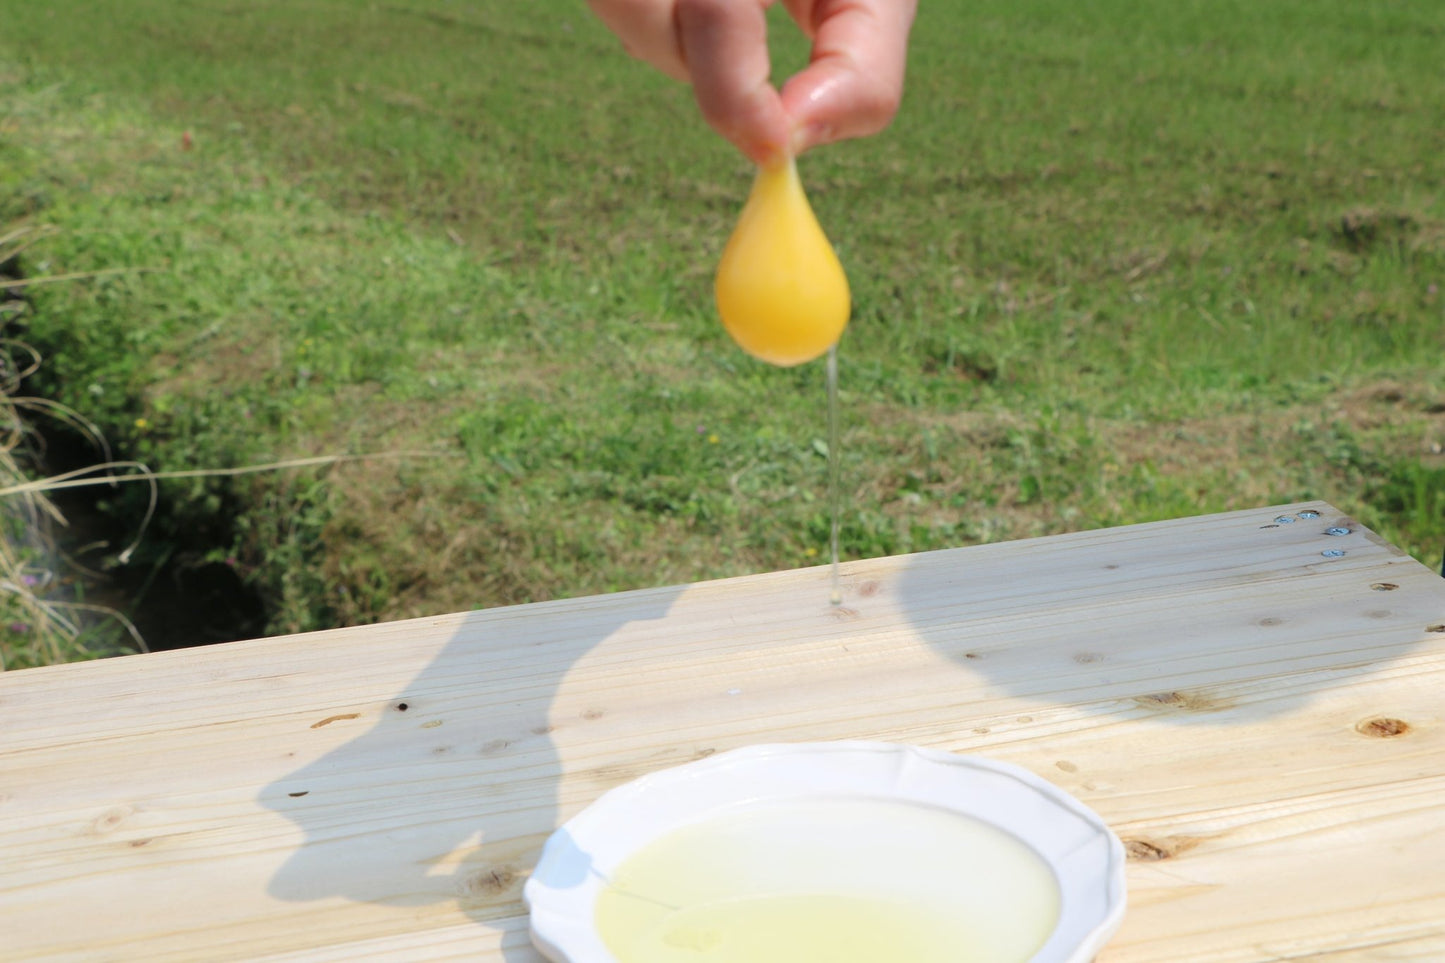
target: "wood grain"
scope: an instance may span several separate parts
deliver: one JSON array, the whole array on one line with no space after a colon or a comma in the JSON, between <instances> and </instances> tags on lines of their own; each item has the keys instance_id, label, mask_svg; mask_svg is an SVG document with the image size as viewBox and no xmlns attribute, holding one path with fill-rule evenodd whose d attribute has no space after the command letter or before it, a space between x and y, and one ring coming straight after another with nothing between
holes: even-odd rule
<instances>
[{"instance_id":1,"label":"wood grain","mask_svg":"<svg viewBox=\"0 0 1445 963\"><path fill-rule=\"evenodd\" d=\"M1445 735L1445 633L1445 582L1328 505L1313 503L847 564L843 607L829 607L823 568L10 673L0 689L0 960L485 959L533 963L519 891L546 835L606 789L659 768L755 742L856 738L892 740L990 756L1027 766L1077 796L1112 824L1130 849L1130 913L1101 961L1445 960Z\"/></svg>"}]
</instances>

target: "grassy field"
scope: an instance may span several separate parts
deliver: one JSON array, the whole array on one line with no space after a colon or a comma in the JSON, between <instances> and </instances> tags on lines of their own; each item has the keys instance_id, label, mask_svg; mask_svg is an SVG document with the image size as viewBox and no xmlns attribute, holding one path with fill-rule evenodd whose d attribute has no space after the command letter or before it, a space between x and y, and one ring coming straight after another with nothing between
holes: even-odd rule
<instances>
[{"instance_id":1,"label":"grassy field","mask_svg":"<svg viewBox=\"0 0 1445 963\"><path fill-rule=\"evenodd\" d=\"M627 59L578 2L134 0L129 3L0 1L0 221L56 228L25 256L31 273L129 270L35 289L26 340L42 349L44 388L102 426L118 448L160 470L235 467L320 454L413 453L312 469L167 483L168 518L147 543L228 512L237 528L208 555L234 565L271 597L273 631L304 629L813 564L827 554L822 365L776 371L740 355L713 318L709 277L750 182L746 164L700 123L687 91ZM922 2L905 105L894 128L874 140L820 149L802 161L803 180L854 284L855 316L841 346L845 556L860 558L1324 496L1436 568L1445 539L1445 109L1445 7L1427 0L1234 2ZM775 60L784 73L806 55L779 17ZM135 485L112 508L138 514L145 494Z\"/></svg>"}]
</instances>

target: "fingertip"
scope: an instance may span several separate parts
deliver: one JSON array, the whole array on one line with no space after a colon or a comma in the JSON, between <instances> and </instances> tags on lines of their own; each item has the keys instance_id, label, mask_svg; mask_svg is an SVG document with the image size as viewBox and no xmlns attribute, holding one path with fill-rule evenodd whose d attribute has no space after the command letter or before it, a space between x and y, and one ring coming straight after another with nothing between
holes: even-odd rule
<instances>
[{"instance_id":1,"label":"fingertip","mask_svg":"<svg viewBox=\"0 0 1445 963\"><path fill-rule=\"evenodd\" d=\"M877 134L888 127L895 118L901 103L901 84L854 71L838 64L818 62L787 82L781 94L782 106L792 125L791 145L795 154L829 143Z\"/></svg>"},{"instance_id":2,"label":"fingertip","mask_svg":"<svg viewBox=\"0 0 1445 963\"><path fill-rule=\"evenodd\" d=\"M752 143L748 144L734 143L754 165L761 167L772 167L784 162L797 153L792 149L790 141L772 143Z\"/></svg>"},{"instance_id":3,"label":"fingertip","mask_svg":"<svg viewBox=\"0 0 1445 963\"><path fill-rule=\"evenodd\" d=\"M764 165L786 158L790 152L794 128L776 91L770 87L761 87L752 96L742 99L720 99L709 96L709 91L694 79L694 92L705 121L719 134L735 146L755 164Z\"/></svg>"}]
</instances>

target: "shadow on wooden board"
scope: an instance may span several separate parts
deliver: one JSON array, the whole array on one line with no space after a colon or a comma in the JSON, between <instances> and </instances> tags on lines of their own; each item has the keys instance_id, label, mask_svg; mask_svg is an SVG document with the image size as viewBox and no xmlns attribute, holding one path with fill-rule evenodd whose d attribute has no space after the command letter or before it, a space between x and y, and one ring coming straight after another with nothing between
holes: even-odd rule
<instances>
[{"instance_id":1,"label":"shadow on wooden board","mask_svg":"<svg viewBox=\"0 0 1445 963\"><path fill-rule=\"evenodd\" d=\"M552 702L569 668L590 650L630 623L663 618L682 588L629 593L626 603L581 607L571 603L528 605L522 617L504 609L470 616L426 668L390 700L389 708L369 731L267 786L259 800L303 829L306 841L270 880L270 895L289 902L309 903L335 897L396 907L455 907L474 920L486 922L517 914L521 888L545 841L557 825L561 767L553 737ZM503 949L505 960L536 960L530 947Z\"/></svg>"},{"instance_id":2,"label":"shadow on wooden board","mask_svg":"<svg viewBox=\"0 0 1445 963\"><path fill-rule=\"evenodd\" d=\"M1286 512L1236 513L912 556L899 580L899 604L921 639L1001 692L1045 705L1074 704L1087 692L1086 710L1176 724L1225 726L1287 713L1321 688L1377 671L1422 645L1442 615L1439 581L1431 571L1329 506L1317 503Z\"/></svg>"},{"instance_id":3,"label":"shadow on wooden board","mask_svg":"<svg viewBox=\"0 0 1445 963\"><path fill-rule=\"evenodd\" d=\"M1246 512L863 562L848 567L843 606L829 607L825 569L473 613L427 658L426 668L397 690L366 730L264 788L260 802L299 826L305 841L270 879L270 895L356 925L358 940L470 919L484 924L520 914L521 887L564 808L575 810L622 781L696 756L763 740L880 739L987 749L981 715L1039 706L1076 714L1157 721L1160 726L1244 727L1303 705L1318 691L1377 672L1417 648L1445 615L1440 580L1429 570L1328 507L1293 509L1291 522ZM512 944L504 959L536 960L530 948ZM376 906L347 910L336 898ZM632 706L637 691L649 692L646 706ZM412 911L428 925L395 919Z\"/></svg>"}]
</instances>

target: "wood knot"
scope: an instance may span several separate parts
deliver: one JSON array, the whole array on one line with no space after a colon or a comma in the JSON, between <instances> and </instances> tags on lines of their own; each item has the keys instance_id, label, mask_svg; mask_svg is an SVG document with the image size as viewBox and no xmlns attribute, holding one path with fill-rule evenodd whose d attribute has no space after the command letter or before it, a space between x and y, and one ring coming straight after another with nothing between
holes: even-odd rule
<instances>
[{"instance_id":1,"label":"wood knot","mask_svg":"<svg viewBox=\"0 0 1445 963\"><path fill-rule=\"evenodd\" d=\"M1410 730L1409 724L1402 720L1388 717L1376 717L1358 723L1355 727L1356 731L1363 735L1378 738L1389 738L1404 734Z\"/></svg>"},{"instance_id":2,"label":"wood knot","mask_svg":"<svg viewBox=\"0 0 1445 963\"><path fill-rule=\"evenodd\" d=\"M1174 710L1196 712L1209 712L1228 708L1231 703L1227 700L1211 698L1195 692L1183 691L1170 691L1136 697L1134 701L1143 707L1155 710Z\"/></svg>"},{"instance_id":3,"label":"wood knot","mask_svg":"<svg viewBox=\"0 0 1445 963\"><path fill-rule=\"evenodd\" d=\"M1196 847L1201 840L1194 837L1129 838L1122 840L1128 860L1142 862L1155 862L1174 858Z\"/></svg>"},{"instance_id":4,"label":"wood knot","mask_svg":"<svg viewBox=\"0 0 1445 963\"><path fill-rule=\"evenodd\" d=\"M1426 626L1426 631L1432 633L1445 633L1445 623L1437 623Z\"/></svg>"},{"instance_id":5,"label":"wood knot","mask_svg":"<svg viewBox=\"0 0 1445 963\"><path fill-rule=\"evenodd\" d=\"M97 834L106 834L116 829L129 817L136 811L131 807L122 805L111 807L94 819L92 823L92 831Z\"/></svg>"},{"instance_id":6,"label":"wood knot","mask_svg":"<svg viewBox=\"0 0 1445 963\"><path fill-rule=\"evenodd\" d=\"M507 891L519 879L519 872L512 866L499 866L480 871L464 878L456 886L457 895L462 899L495 897Z\"/></svg>"},{"instance_id":7,"label":"wood knot","mask_svg":"<svg viewBox=\"0 0 1445 963\"><path fill-rule=\"evenodd\" d=\"M1381 592L1392 591L1399 588L1398 584L1386 582L1371 583L1370 588L1374 591Z\"/></svg>"}]
</instances>

